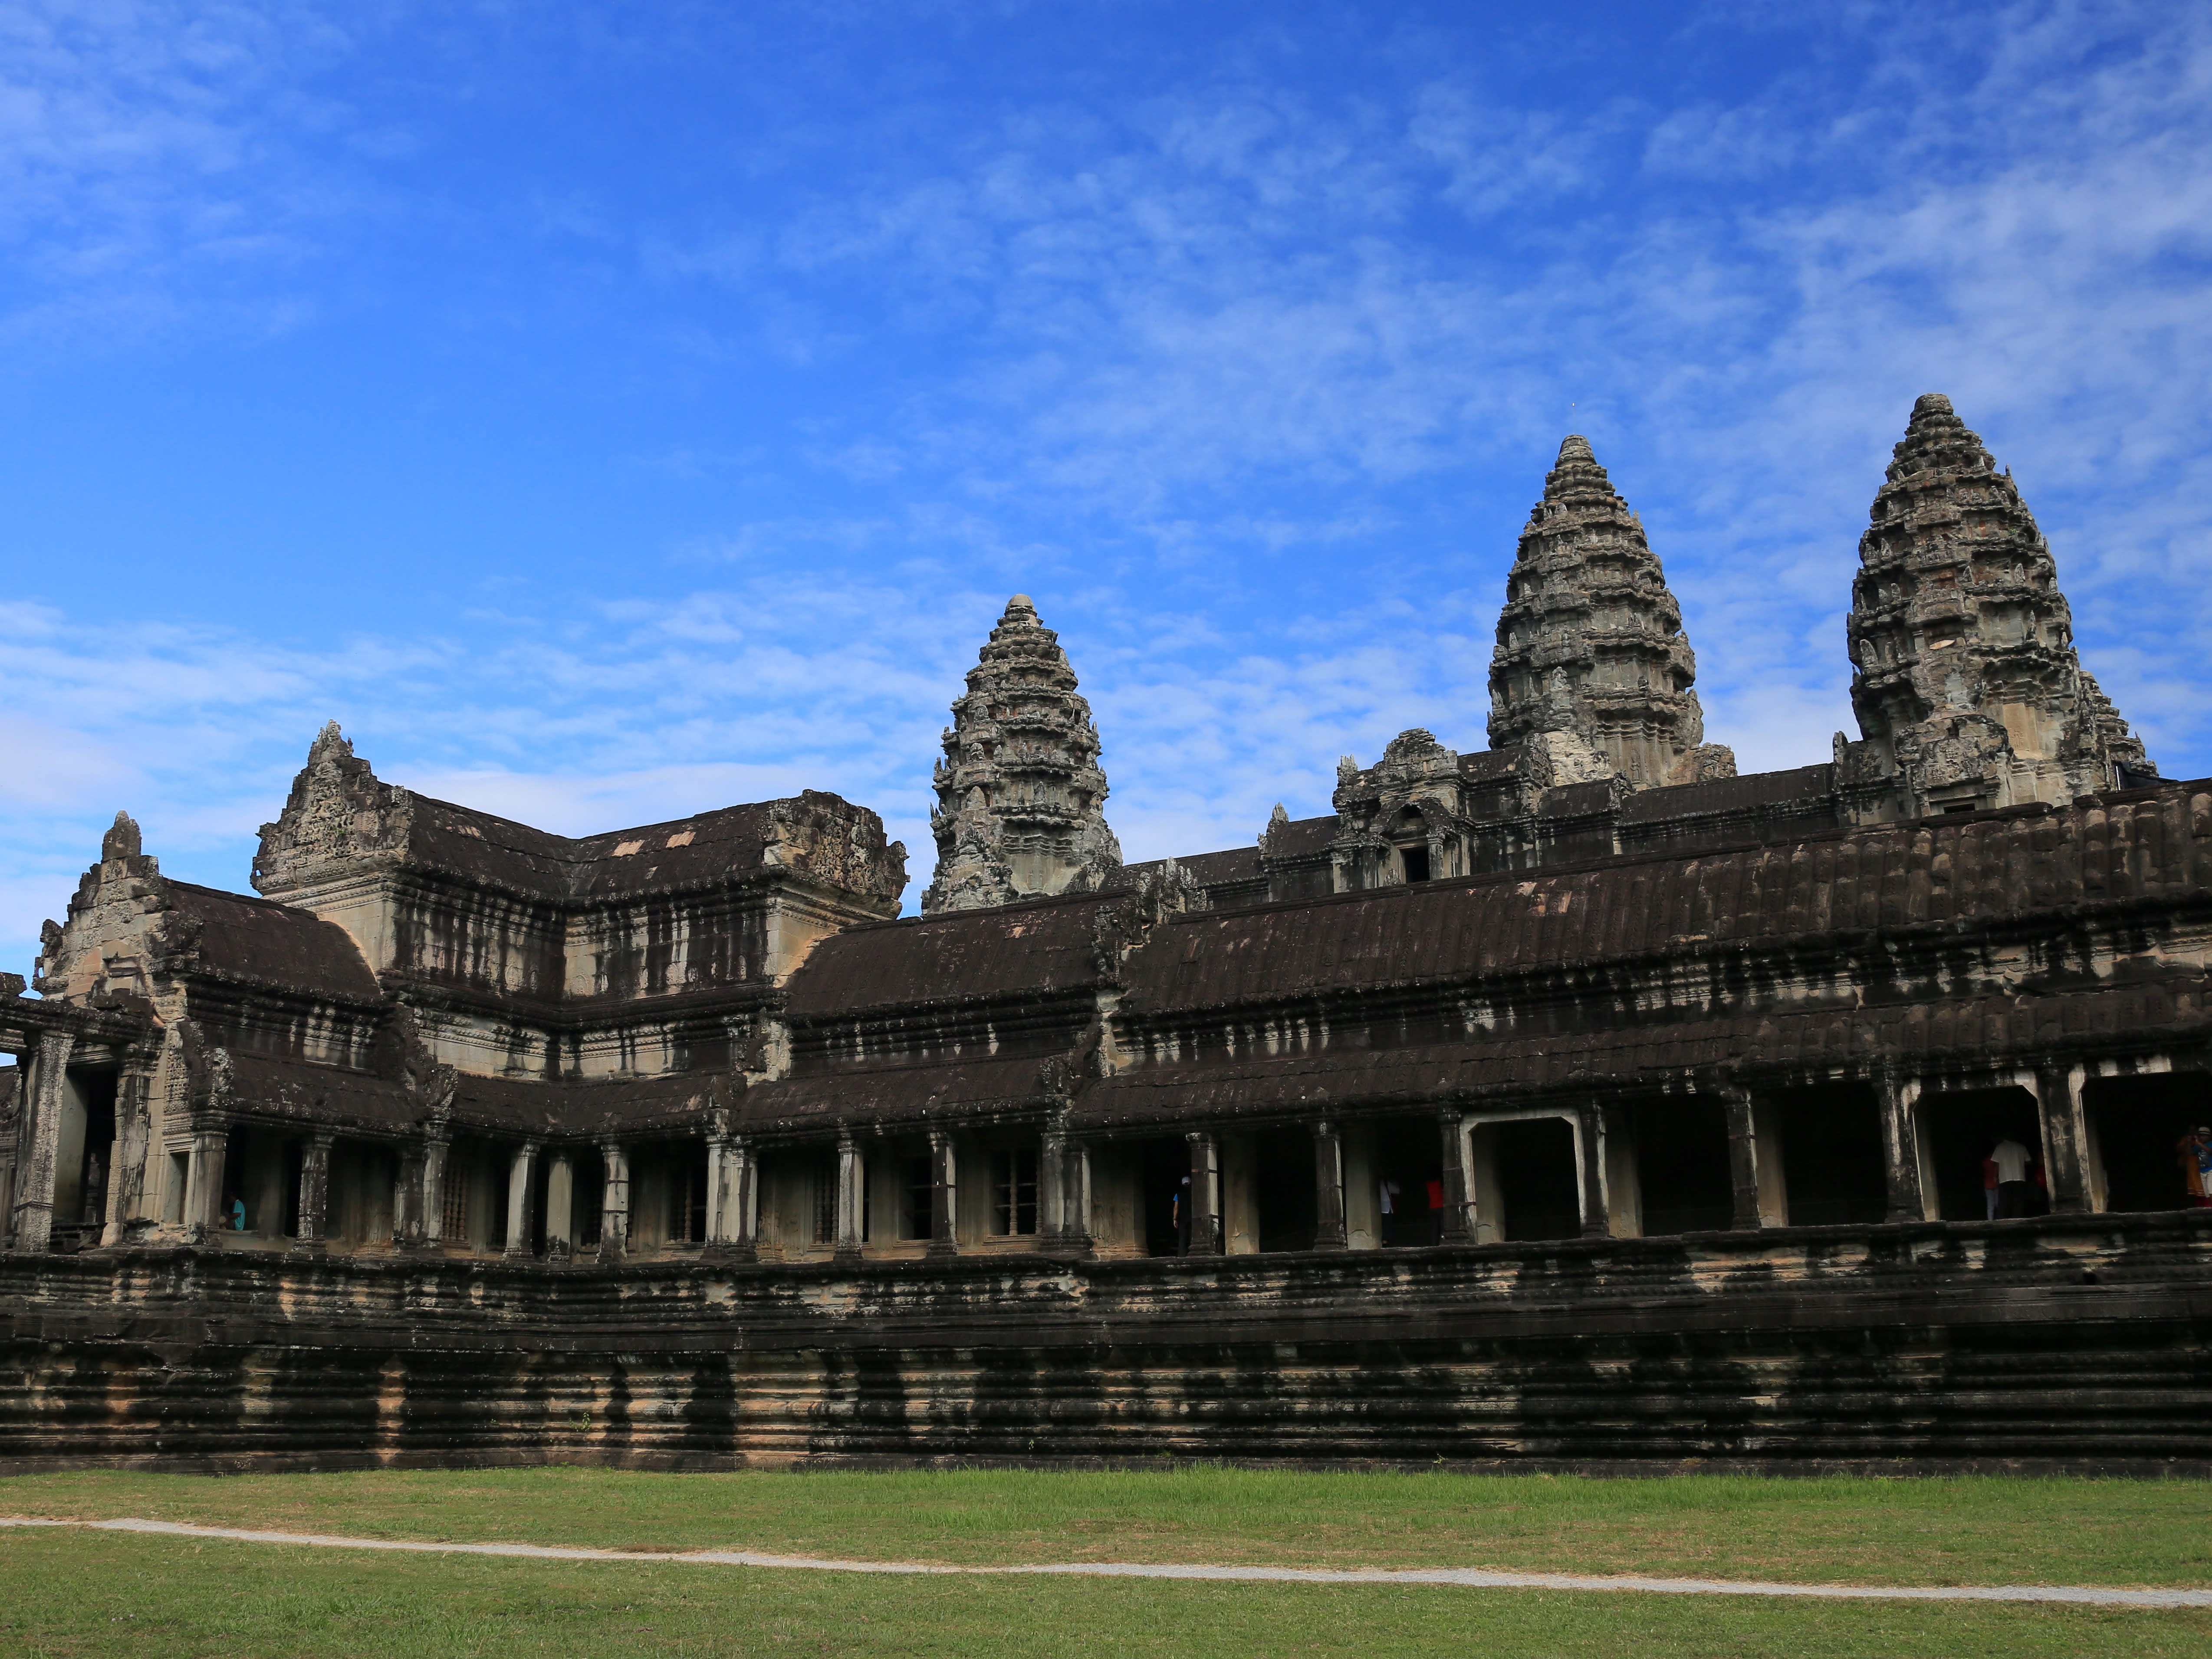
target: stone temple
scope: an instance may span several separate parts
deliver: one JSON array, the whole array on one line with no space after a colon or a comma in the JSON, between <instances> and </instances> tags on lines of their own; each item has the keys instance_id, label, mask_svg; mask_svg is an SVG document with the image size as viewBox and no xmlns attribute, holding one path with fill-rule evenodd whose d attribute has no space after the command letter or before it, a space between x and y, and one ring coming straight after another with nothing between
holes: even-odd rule
<instances>
[{"instance_id":1,"label":"stone temple","mask_svg":"<svg viewBox=\"0 0 2212 1659\"><path fill-rule=\"evenodd\" d=\"M2184 1141L2212 1112L2212 781L2167 782L2078 658L2053 558L2016 486L1941 396L1921 398L1872 504L1844 630L1858 732L1801 768L1747 775L1705 732L1692 649L1657 554L1583 438L1568 437L1519 540L1499 617L1483 748L1409 730L1369 762L1344 758L1328 814L1272 817L1246 846L1131 866L1109 828L1101 738L1066 654L1026 597L1010 601L956 702L933 776L936 865L916 916L901 916L908 856L871 810L816 792L573 840L390 785L326 726L260 843L251 897L170 879L120 814L25 984L1 984L0 1468L123 1460L197 1468L556 1461L702 1468L789 1460L1198 1456L1619 1466L2205 1467L2212 1455L2212 1210L2194 1202ZM1473 711L1438 708L1437 730L1471 737Z\"/></svg>"}]
</instances>

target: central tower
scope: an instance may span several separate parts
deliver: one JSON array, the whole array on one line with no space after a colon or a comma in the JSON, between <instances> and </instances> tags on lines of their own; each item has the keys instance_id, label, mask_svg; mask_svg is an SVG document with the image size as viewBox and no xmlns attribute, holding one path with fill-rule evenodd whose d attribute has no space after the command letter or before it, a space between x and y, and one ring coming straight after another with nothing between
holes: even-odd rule
<instances>
[{"instance_id":1,"label":"central tower","mask_svg":"<svg viewBox=\"0 0 2212 1659\"><path fill-rule=\"evenodd\" d=\"M1030 597L1018 594L1011 599L967 678L967 692L952 705L953 724L943 735L945 755L933 772L938 803L930 817L939 854L934 878L921 902L924 914L1006 903L1021 897L1091 890L1122 863L1120 845L1102 815L1108 781L1097 763L1100 744L1089 706L1055 633L1042 625Z\"/></svg>"},{"instance_id":2,"label":"central tower","mask_svg":"<svg viewBox=\"0 0 2212 1659\"><path fill-rule=\"evenodd\" d=\"M1680 609L1639 520L1612 484L1584 436L1569 435L1519 540L1491 670L1490 742L1494 749L1508 748L1544 732L1570 726L1633 787L1642 788L1735 775L1735 757L1726 747L1704 744L1701 707L1693 689L1695 659L1682 628Z\"/></svg>"}]
</instances>

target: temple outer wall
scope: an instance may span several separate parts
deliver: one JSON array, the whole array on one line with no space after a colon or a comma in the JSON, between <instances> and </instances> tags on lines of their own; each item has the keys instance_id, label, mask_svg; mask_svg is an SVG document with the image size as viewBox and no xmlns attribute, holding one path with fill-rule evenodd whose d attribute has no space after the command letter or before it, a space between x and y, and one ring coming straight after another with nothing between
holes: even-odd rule
<instances>
[{"instance_id":1,"label":"temple outer wall","mask_svg":"<svg viewBox=\"0 0 2212 1659\"><path fill-rule=\"evenodd\" d=\"M601 1268L298 1257L272 1265L181 1248L0 1262L0 1471L88 1465L213 1468L570 1464L708 1468L846 1461L1224 1459L1241 1462L1615 1468L2066 1468L2212 1473L2212 1212L1829 1228L1385 1251L1060 1262L1035 1257L757 1267L704 1261Z\"/></svg>"}]
</instances>

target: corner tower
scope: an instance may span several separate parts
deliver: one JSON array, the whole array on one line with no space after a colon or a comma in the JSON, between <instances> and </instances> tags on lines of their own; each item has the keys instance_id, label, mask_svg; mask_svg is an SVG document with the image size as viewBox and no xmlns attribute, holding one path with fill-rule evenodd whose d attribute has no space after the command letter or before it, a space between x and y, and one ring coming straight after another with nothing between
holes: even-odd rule
<instances>
[{"instance_id":1,"label":"corner tower","mask_svg":"<svg viewBox=\"0 0 2212 1659\"><path fill-rule=\"evenodd\" d=\"M1612 485L1584 436L1569 435L1520 539L1499 623L1491 676L1490 741L1498 750L1568 725L1634 787L1648 787L1735 775L1733 752L1703 742L1702 710L1693 690L1695 659L1681 626L1680 612L1640 522Z\"/></svg>"},{"instance_id":2,"label":"corner tower","mask_svg":"<svg viewBox=\"0 0 2212 1659\"><path fill-rule=\"evenodd\" d=\"M1091 890L1121 864L1121 848L1102 814L1109 785L1097 763L1100 744L1089 708L1055 633L1042 625L1028 595L1012 598L951 709L955 724L944 733L945 756L933 773L938 804L930 818L939 853L935 876L921 904L925 914L1006 903L1021 897Z\"/></svg>"},{"instance_id":3,"label":"corner tower","mask_svg":"<svg viewBox=\"0 0 2212 1659\"><path fill-rule=\"evenodd\" d=\"M2156 775L2142 744L2079 662L2050 549L2012 480L1940 393L1919 397L1871 508L1848 626L1854 710L1881 773L1897 780L1906 814L2057 801Z\"/></svg>"}]
</instances>

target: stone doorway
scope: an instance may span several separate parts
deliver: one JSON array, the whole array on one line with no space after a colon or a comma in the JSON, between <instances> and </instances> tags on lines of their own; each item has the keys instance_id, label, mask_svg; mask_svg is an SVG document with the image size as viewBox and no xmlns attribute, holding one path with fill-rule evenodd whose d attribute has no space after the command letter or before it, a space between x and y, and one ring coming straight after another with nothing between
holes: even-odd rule
<instances>
[{"instance_id":1,"label":"stone doorway","mask_svg":"<svg viewBox=\"0 0 2212 1659\"><path fill-rule=\"evenodd\" d=\"M2191 1207L2180 1163L2179 1142L2196 1128L2212 1121L2212 1075L2198 1073L2171 1073L2091 1079L2085 1085L2084 1103L2101 1174L2106 1211L2146 1212Z\"/></svg>"},{"instance_id":2,"label":"stone doorway","mask_svg":"<svg viewBox=\"0 0 2212 1659\"><path fill-rule=\"evenodd\" d=\"M1983 1221L1990 1216L1984 1164L1996 1142L2010 1136L2033 1154L2039 1172L2042 1147L2040 1115L2034 1097L2023 1087L2008 1086L1923 1093L1916 1109L1927 1152L1927 1168L1933 1171L1938 1217L1945 1221ZM2048 1213L2050 1205L2046 1188L2032 1182L2029 1214Z\"/></svg>"}]
</instances>

